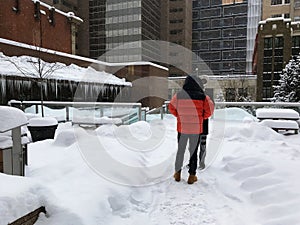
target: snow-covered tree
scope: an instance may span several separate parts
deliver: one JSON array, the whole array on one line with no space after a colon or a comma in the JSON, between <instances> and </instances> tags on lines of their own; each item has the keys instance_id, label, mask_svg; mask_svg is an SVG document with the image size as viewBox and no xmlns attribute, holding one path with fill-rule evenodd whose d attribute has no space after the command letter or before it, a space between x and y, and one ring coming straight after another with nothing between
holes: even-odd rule
<instances>
[{"instance_id":1,"label":"snow-covered tree","mask_svg":"<svg viewBox=\"0 0 300 225\"><path fill-rule=\"evenodd\" d=\"M279 85L275 86L274 87L274 96L273 100L279 102L300 102L300 55L293 57L289 62L283 70L281 74L280 73Z\"/></svg>"}]
</instances>

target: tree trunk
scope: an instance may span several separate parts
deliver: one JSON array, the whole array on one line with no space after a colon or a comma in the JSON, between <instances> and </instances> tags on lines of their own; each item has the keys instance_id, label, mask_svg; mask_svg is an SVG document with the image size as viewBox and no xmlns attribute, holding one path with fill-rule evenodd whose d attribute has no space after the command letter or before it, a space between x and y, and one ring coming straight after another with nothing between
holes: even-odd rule
<instances>
[{"instance_id":1,"label":"tree trunk","mask_svg":"<svg viewBox=\"0 0 300 225\"><path fill-rule=\"evenodd\" d=\"M41 98L41 107L42 117L44 117L44 110L43 95L43 84L44 82L42 78L41 82L41 86L40 90L41 94L40 92Z\"/></svg>"}]
</instances>

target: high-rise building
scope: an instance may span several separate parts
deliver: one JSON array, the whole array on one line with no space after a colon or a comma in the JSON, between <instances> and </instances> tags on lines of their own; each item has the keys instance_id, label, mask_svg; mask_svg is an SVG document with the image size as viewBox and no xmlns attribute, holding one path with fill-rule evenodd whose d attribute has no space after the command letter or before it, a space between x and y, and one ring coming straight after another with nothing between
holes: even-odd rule
<instances>
[{"instance_id":1,"label":"high-rise building","mask_svg":"<svg viewBox=\"0 0 300 225\"><path fill-rule=\"evenodd\" d=\"M269 18L276 18L280 17L285 18L290 18L292 22L293 21L300 21L300 0L263 0L262 17L263 21Z\"/></svg>"},{"instance_id":2,"label":"high-rise building","mask_svg":"<svg viewBox=\"0 0 300 225\"><path fill-rule=\"evenodd\" d=\"M167 32L166 36L162 36L161 39L177 45L183 46L186 50L191 50L192 44L192 1L188 0L170 0L161 2L168 2L166 7L164 8L168 11L164 14L169 16L167 18L163 18L163 22L166 23ZM192 71L192 56L188 54L185 54L175 47L176 48L170 48L169 51L170 63L172 63L169 68L169 75L174 77L175 76L183 76L187 73Z\"/></svg>"},{"instance_id":3,"label":"high-rise building","mask_svg":"<svg viewBox=\"0 0 300 225\"><path fill-rule=\"evenodd\" d=\"M239 74L239 75L252 73L252 55L254 47L257 25L260 19L261 13L261 0L193 0L193 22L192 51L196 54L206 63L213 73L215 75L226 75ZM195 66L198 62L194 62Z\"/></svg>"},{"instance_id":4,"label":"high-rise building","mask_svg":"<svg viewBox=\"0 0 300 225\"><path fill-rule=\"evenodd\" d=\"M92 0L94 1L89 1L80 6L88 9L88 16L87 20L89 29L88 37L89 41L88 45L89 51L89 56L96 59L106 53L104 59L110 62L116 62L150 60L155 57L155 47L151 46L142 46L138 41L149 40L160 40L160 11L161 9L159 0L131 0L127 1L119 0Z\"/></svg>"},{"instance_id":5,"label":"high-rise building","mask_svg":"<svg viewBox=\"0 0 300 225\"><path fill-rule=\"evenodd\" d=\"M167 41L182 46L187 49L191 50L192 40L192 1L188 0L130 0L126 1L122 0L91 0L87 1L69 0L44 0L57 8L66 10L67 5L69 11L74 10L83 20L76 35L78 41L76 53L79 55L96 58L110 62L147 61L158 62L156 61L169 61L164 59L160 60L160 47L153 42L151 44L143 42L149 40L158 40ZM182 76L186 73L176 67L182 63L182 56L176 52L170 52L162 57L169 57L172 61L173 66L168 67L170 76Z\"/></svg>"},{"instance_id":6,"label":"high-rise building","mask_svg":"<svg viewBox=\"0 0 300 225\"><path fill-rule=\"evenodd\" d=\"M56 8L63 11L67 12L71 12L69 11L76 13L78 12L78 0L41 0L44 2L50 5L52 5Z\"/></svg>"},{"instance_id":7,"label":"high-rise building","mask_svg":"<svg viewBox=\"0 0 300 225\"><path fill-rule=\"evenodd\" d=\"M283 69L292 57L299 54L300 50L300 0L263 0L262 15L263 20L259 24L254 65L257 75L257 101L269 101L274 95L274 86L279 84L280 75Z\"/></svg>"}]
</instances>

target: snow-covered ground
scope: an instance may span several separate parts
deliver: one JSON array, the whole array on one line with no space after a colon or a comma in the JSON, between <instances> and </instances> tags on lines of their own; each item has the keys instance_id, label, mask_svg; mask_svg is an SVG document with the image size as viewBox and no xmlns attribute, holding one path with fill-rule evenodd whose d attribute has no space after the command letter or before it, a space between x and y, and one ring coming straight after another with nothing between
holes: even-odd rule
<instances>
[{"instance_id":1,"label":"snow-covered ground","mask_svg":"<svg viewBox=\"0 0 300 225\"><path fill-rule=\"evenodd\" d=\"M95 130L72 127L70 123L59 124L55 139L29 144L29 165L26 169L26 178L20 178L0 174L0 224L6 224L25 213L42 205L46 206L47 216L42 213L36 225L82 225L120 225L144 224L155 225L255 225L300 225L300 184L298 172L300 168L300 135L277 133L271 129L258 123L252 116L239 109L229 110L217 110L210 122L210 133L208 140L207 168L197 173L199 181L192 185L187 184L187 168L183 170L181 183L175 182L172 177L174 160L176 151L176 119L171 116L166 116L163 121L153 119L148 123L143 121L124 126L104 125Z\"/></svg>"}]
</instances>

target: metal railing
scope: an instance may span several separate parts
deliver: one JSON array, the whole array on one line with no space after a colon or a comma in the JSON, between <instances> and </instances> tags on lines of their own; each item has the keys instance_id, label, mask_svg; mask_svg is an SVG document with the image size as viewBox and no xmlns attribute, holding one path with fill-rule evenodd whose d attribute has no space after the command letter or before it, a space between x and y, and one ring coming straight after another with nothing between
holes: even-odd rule
<instances>
[{"instance_id":1,"label":"metal railing","mask_svg":"<svg viewBox=\"0 0 300 225\"><path fill-rule=\"evenodd\" d=\"M215 102L215 107L216 109L220 108L231 107L239 107L247 109L247 107L250 108L250 106L253 110L254 111L258 108L268 107L271 108L292 108L296 110L296 111L300 113L300 101L299 103L293 102ZM167 108L170 101L165 101L165 103L160 109L159 107L161 114L161 118L163 118L163 114L168 113L168 108Z\"/></svg>"},{"instance_id":2,"label":"metal railing","mask_svg":"<svg viewBox=\"0 0 300 225\"><path fill-rule=\"evenodd\" d=\"M98 115L101 117L105 116L117 118L121 118L124 123L129 123L134 116L137 121L142 120L142 107L141 103L132 103L110 102L64 102L44 101L43 106L55 108L63 108L65 112L64 113L64 121L72 121L71 114L71 110L75 108L83 110L86 109L95 110L99 111ZM20 101L12 100L7 104L21 109L24 111L27 107L31 106L35 106L35 113L38 114L39 112L39 107L42 105L40 101ZM136 112L128 111L128 113L124 113L127 115L113 115L113 111L115 113L120 109L136 109ZM109 111L109 108L111 113L105 113L105 111ZM44 114L47 116L47 113Z\"/></svg>"},{"instance_id":3,"label":"metal railing","mask_svg":"<svg viewBox=\"0 0 300 225\"><path fill-rule=\"evenodd\" d=\"M105 115L104 108L128 108L137 109L137 111L128 113L119 117L123 122L123 124L130 124L134 122L143 120L147 121L147 116L153 114L160 114L160 118L163 119L164 115L168 113L168 105L171 101L165 101L165 103L160 107L149 110L148 108L142 108L141 103L130 103L108 102L57 102L45 101L43 106L60 107L65 108L65 121L71 121L70 111L72 107L77 108L85 109L89 108L92 110L99 110L99 118ZM249 112L253 114L257 108L267 107L282 108L292 108L299 112L300 112L300 103L290 102L215 102L215 108L236 107L240 107L245 109ZM13 100L9 102L9 106L14 106L24 110L26 107L34 105L35 107L35 113L39 113L39 107L42 103L39 101L19 101ZM252 108L252 112L248 109ZM114 117L111 114L110 117Z\"/></svg>"}]
</instances>

